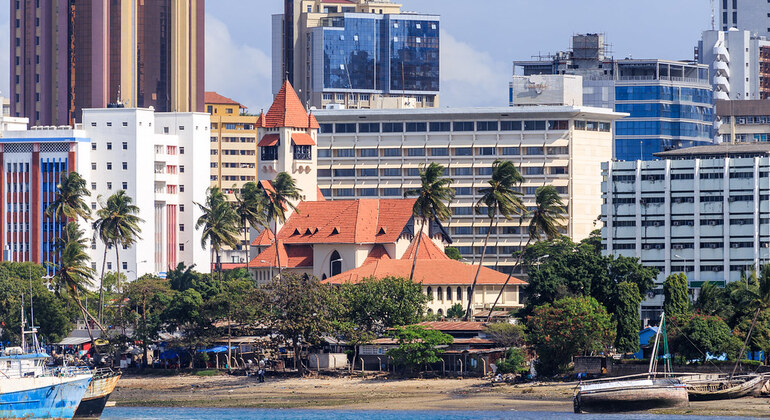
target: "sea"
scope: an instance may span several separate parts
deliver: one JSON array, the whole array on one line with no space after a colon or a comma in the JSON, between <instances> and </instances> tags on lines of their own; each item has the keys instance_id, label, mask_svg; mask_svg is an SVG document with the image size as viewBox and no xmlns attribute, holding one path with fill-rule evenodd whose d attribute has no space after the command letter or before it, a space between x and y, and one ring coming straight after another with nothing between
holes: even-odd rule
<instances>
[{"instance_id":1,"label":"sea","mask_svg":"<svg viewBox=\"0 0 770 420\"><path fill-rule=\"evenodd\" d=\"M252 419L269 420L326 420L330 419L353 420L363 419L372 420L488 420L506 419L529 420L554 420L558 419L603 420L607 419L632 420L671 419L687 420L748 419L748 417L725 417L657 415L647 414L610 414L606 415L588 414L575 414L567 412L537 412L512 410L508 411L451 411L417 410L344 410L284 409L266 409L250 408L240 409L218 408L160 408L138 407L107 407L99 419L106 420L153 420L158 419L181 420L193 419L206 420L248 420Z\"/></svg>"}]
</instances>

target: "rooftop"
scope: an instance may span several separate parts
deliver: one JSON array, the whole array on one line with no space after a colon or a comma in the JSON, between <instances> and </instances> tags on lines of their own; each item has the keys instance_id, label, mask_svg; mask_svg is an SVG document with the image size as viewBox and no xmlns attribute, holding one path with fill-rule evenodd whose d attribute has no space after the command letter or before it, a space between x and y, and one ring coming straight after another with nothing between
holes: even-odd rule
<instances>
[{"instance_id":1,"label":"rooftop","mask_svg":"<svg viewBox=\"0 0 770 420\"><path fill-rule=\"evenodd\" d=\"M656 153L654 155L661 158L668 159L685 159L708 158L742 157L767 156L770 152L770 143L764 142L752 142L750 143L725 143L713 145L698 146Z\"/></svg>"},{"instance_id":2,"label":"rooftop","mask_svg":"<svg viewBox=\"0 0 770 420\"><path fill-rule=\"evenodd\" d=\"M716 116L763 116L770 115L770 101L766 100L716 100Z\"/></svg>"},{"instance_id":3,"label":"rooftop","mask_svg":"<svg viewBox=\"0 0 770 420\"><path fill-rule=\"evenodd\" d=\"M318 123L312 114L308 114L289 81L285 81L275 98L267 113L261 114L257 121L257 126L267 128L289 127L294 128L319 128Z\"/></svg>"},{"instance_id":4,"label":"rooftop","mask_svg":"<svg viewBox=\"0 0 770 420\"><path fill-rule=\"evenodd\" d=\"M336 121L348 116L357 120L364 120L369 117L373 119L382 119L396 117L402 120L419 120L431 117L439 117L444 118L455 116L466 118L470 115L475 115L517 118L553 118L557 116L561 118L579 117L581 116L597 118L617 119L630 115L626 113L616 112L608 108L581 106L552 106L488 107L427 108L405 109L354 109L332 110L314 110L312 114L322 121Z\"/></svg>"},{"instance_id":5,"label":"rooftop","mask_svg":"<svg viewBox=\"0 0 770 420\"><path fill-rule=\"evenodd\" d=\"M216 92L205 92L204 97L204 104L229 105L236 105L240 108L246 108L238 102L232 99L219 94Z\"/></svg>"}]
</instances>

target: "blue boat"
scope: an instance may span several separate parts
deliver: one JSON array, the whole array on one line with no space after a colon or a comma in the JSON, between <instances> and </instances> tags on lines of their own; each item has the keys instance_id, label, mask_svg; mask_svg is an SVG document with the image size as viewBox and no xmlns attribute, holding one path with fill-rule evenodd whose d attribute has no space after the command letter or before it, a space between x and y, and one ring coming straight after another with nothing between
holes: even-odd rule
<instances>
[{"instance_id":1,"label":"blue boat","mask_svg":"<svg viewBox=\"0 0 770 420\"><path fill-rule=\"evenodd\" d=\"M93 374L87 368L75 367L66 367L55 369L47 368L45 363L49 356L43 352L25 353L18 346L6 349L0 357L0 419L30 418L39 418L72 419L87 389Z\"/></svg>"}]
</instances>

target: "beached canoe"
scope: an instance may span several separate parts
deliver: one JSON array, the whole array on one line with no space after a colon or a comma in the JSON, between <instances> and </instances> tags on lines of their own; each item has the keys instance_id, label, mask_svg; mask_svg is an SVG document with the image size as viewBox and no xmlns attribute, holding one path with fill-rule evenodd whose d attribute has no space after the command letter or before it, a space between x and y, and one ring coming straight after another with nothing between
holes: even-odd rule
<instances>
[{"instance_id":1,"label":"beached canoe","mask_svg":"<svg viewBox=\"0 0 770 420\"><path fill-rule=\"evenodd\" d=\"M726 376L722 376L712 379L683 379L687 387L688 396L691 401L703 401L740 398L748 396L758 396L767 381L770 377L760 374L748 375L736 376L731 379Z\"/></svg>"},{"instance_id":2,"label":"beached canoe","mask_svg":"<svg viewBox=\"0 0 770 420\"><path fill-rule=\"evenodd\" d=\"M686 386L678 379L670 378L648 379L623 380L594 383L588 383L581 385L573 400L575 413L611 413L633 411L642 411L657 408L683 407L688 405L688 396Z\"/></svg>"}]
</instances>

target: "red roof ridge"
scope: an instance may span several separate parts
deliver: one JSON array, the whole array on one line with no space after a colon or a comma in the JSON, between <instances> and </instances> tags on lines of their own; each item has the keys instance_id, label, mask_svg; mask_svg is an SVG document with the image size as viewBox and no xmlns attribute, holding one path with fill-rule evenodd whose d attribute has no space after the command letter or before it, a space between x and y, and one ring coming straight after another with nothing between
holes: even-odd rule
<instances>
[{"instance_id":1,"label":"red roof ridge","mask_svg":"<svg viewBox=\"0 0 770 420\"><path fill-rule=\"evenodd\" d=\"M258 125L262 127L273 128L281 127L304 128L316 129L320 127L314 117L308 114L304 106L289 81L287 80L282 85L267 113L262 115L258 121Z\"/></svg>"},{"instance_id":2,"label":"red roof ridge","mask_svg":"<svg viewBox=\"0 0 770 420\"><path fill-rule=\"evenodd\" d=\"M204 94L204 104L213 104L220 105L224 104L229 105L237 105L241 108L245 109L246 107L234 100L230 98L224 96L214 91L205 91Z\"/></svg>"}]
</instances>

